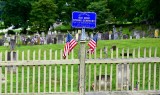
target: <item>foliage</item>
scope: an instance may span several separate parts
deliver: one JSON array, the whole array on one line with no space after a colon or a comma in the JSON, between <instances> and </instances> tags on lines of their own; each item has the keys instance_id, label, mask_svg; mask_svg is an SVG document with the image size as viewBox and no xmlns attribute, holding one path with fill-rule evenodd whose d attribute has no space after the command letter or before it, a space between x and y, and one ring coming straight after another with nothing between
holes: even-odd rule
<instances>
[{"instance_id":1,"label":"foliage","mask_svg":"<svg viewBox=\"0 0 160 95\"><path fill-rule=\"evenodd\" d=\"M12 25L12 24L18 27L26 27L27 25L27 20L29 20L29 14L31 10L31 1L33 0L5 0L5 2L6 2L4 7L3 9L3 13L2 18L4 22L6 27L8 27Z\"/></svg>"},{"instance_id":2,"label":"foliage","mask_svg":"<svg viewBox=\"0 0 160 95\"><path fill-rule=\"evenodd\" d=\"M32 5L32 9L30 15L31 15L30 19L31 25L32 25L31 30L35 31L36 29L38 32L47 31L48 31L49 28L52 23L54 23L56 15L56 12L55 14L57 7L54 3L53 0L40 0L38 1L33 3Z\"/></svg>"},{"instance_id":3,"label":"foliage","mask_svg":"<svg viewBox=\"0 0 160 95\"><path fill-rule=\"evenodd\" d=\"M97 30L102 30L106 29L106 28L107 23L106 25L106 21L111 22L112 22L113 18L112 20L112 15L110 11L110 8L109 10L107 4L106 0L101 0L101 1L89 3L91 4L87 7L88 11L96 12L97 16Z\"/></svg>"},{"instance_id":4,"label":"foliage","mask_svg":"<svg viewBox=\"0 0 160 95\"><path fill-rule=\"evenodd\" d=\"M160 7L159 9L160 1L158 0L107 0L85 0L85 3L84 0L5 0L1 0L0 3L0 13L0 17L2 13L2 20L3 20L6 27L8 27L12 25L12 24L16 26L18 29L18 27L22 27L24 29L23 32L26 33L26 29L28 26L32 26L31 30L36 32L39 31L47 31L50 25L51 25L56 21L60 21L65 23L69 26L71 21L73 11L81 11L83 12L88 11L92 11L97 13L97 26L96 30L99 31L103 30L103 31L107 29L107 25L110 24L123 24L127 22L139 23L144 22L146 23L144 24L152 24L156 25L157 29L159 26L160 16Z\"/></svg>"}]
</instances>

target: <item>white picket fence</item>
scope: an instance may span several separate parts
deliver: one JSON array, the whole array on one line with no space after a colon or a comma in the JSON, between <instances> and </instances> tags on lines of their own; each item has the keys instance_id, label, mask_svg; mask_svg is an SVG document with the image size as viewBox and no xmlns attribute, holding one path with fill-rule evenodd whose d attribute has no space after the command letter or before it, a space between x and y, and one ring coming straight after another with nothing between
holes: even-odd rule
<instances>
[{"instance_id":1,"label":"white picket fence","mask_svg":"<svg viewBox=\"0 0 160 95\"><path fill-rule=\"evenodd\" d=\"M80 51L81 57L80 55L79 59L75 58L74 51L64 60L62 57L62 50L58 51L54 51L50 49L49 53L44 50L43 54L41 50L31 52L30 50L20 52L16 50L16 59L14 61L13 52L10 53L11 59L12 60L8 61L8 51L0 52L0 95L13 94L43 94L66 95L84 95L85 92L88 95L92 95L92 94L96 95L100 94L106 95L109 93L115 95L115 93L125 93L134 94L141 93L138 95L142 95L155 94L159 94L160 90L160 59L157 55L157 48L154 49L150 48L148 49L144 48L143 51L140 48L136 49L120 49L116 48L116 50L111 49L104 52L103 49L97 50L93 55L83 52L86 52L84 43ZM109 80L109 82L103 82L104 87L101 86L103 81L101 79L103 74L105 77L105 81ZM119 52L121 52L121 57L119 56ZM99 55L96 53L99 52ZM126 69L123 68L126 66ZM132 54L132 56L129 55ZM121 69L118 68L121 67ZM109 75L109 77L106 76Z\"/></svg>"}]
</instances>

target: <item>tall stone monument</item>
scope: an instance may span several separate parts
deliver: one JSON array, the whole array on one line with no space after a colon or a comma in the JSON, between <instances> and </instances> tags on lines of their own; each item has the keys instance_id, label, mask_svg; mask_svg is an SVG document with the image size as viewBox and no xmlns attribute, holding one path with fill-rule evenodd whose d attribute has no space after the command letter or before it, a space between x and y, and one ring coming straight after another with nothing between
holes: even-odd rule
<instances>
[{"instance_id":1,"label":"tall stone monument","mask_svg":"<svg viewBox=\"0 0 160 95\"><path fill-rule=\"evenodd\" d=\"M13 50L15 50L16 42L16 37L15 36L11 36L10 43L10 50L7 54L7 61L16 61L17 59L16 52ZM9 73L12 69L14 73L15 71L16 73L16 66L11 67L10 65L8 68Z\"/></svg>"}]
</instances>

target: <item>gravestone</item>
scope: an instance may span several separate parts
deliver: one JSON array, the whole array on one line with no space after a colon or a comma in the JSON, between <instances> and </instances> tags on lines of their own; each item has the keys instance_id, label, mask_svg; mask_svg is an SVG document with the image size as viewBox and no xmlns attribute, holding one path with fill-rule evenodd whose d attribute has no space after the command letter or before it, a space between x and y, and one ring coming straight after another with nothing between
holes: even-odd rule
<instances>
[{"instance_id":1,"label":"gravestone","mask_svg":"<svg viewBox=\"0 0 160 95\"><path fill-rule=\"evenodd\" d=\"M114 40L114 34L112 32L111 36L111 40Z\"/></svg>"},{"instance_id":2,"label":"gravestone","mask_svg":"<svg viewBox=\"0 0 160 95\"><path fill-rule=\"evenodd\" d=\"M46 40L47 38L47 44L52 44L53 42L53 40L51 35L47 35Z\"/></svg>"},{"instance_id":3,"label":"gravestone","mask_svg":"<svg viewBox=\"0 0 160 95\"><path fill-rule=\"evenodd\" d=\"M114 40L117 40L119 38L118 33L119 32L114 32Z\"/></svg>"},{"instance_id":4,"label":"gravestone","mask_svg":"<svg viewBox=\"0 0 160 95\"><path fill-rule=\"evenodd\" d=\"M159 37L159 35L158 32L159 34L159 29L155 29L154 37L157 38Z\"/></svg>"},{"instance_id":5,"label":"gravestone","mask_svg":"<svg viewBox=\"0 0 160 95\"><path fill-rule=\"evenodd\" d=\"M101 35L103 34L99 33L98 34L98 40L101 40Z\"/></svg>"},{"instance_id":6,"label":"gravestone","mask_svg":"<svg viewBox=\"0 0 160 95\"><path fill-rule=\"evenodd\" d=\"M124 63L124 64L118 64L118 75L117 78L118 78L118 91L121 88L122 85L123 89L126 89L128 84L128 87L130 87L130 69L128 65L130 64ZM127 66L128 66L128 71L127 71ZM122 73L123 73L123 77L122 77ZM123 82L122 82L122 79L123 79ZM122 72L122 70L124 71ZM127 82L129 83L127 84ZM127 77L128 77L128 80ZM128 89L130 89L128 88Z\"/></svg>"},{"instance_id":7,"label":"gravestone","mask_svg":"<svg viewBox=\"0 0 160 95\"><path fill-rule=\"evenodd\" d=\"M87 32L86 35L86 40L89 40L89 37Z\"/></svg>"},{"instance_id":8,"label":"gravestone","mask_svg":"<svg viewBox=\"0 0 160 95\"><path fill-rule=\"evenodd\" d=\"M128 39L128 35L126 34L124 34L123 37L123 39Z\"/></svg>"},{"instance_id":9,"label":"gravestone","mask_svg":"<svg viewBox=\"0 0 160 95\"><path fill-rule=\"evenodd\" d=\"M54 42L52 43L57 44L57 39L58 38L54 37Z\"/></svg>"},{"instance_id":10,"label":"gravestone","mask_svg":"<svg viewBox=\"0 0 160 95\"><path fill-rule=\"evenodd\" d=\"M93 37L93 33L91 33L90 38L91 40Z\"/></svg>"},{"instance_id":11,"label":"gravestone","mask_svg":"<svg viewBox=\"0 0 160 95\"><path fill-rule=\"evenodd\" d=\"M138 31L135 36L136 36L136 39L140 39L140 33Z\"/></svg>"},{"instance_id":12,"label":"gravestone","mask_svg":"<svg viewBox=\"0 0 160 95\"><path fill-rule=\"evenodd\" d=\"M57 36L58 40L58 42L56 43L61 44L63 43L63 39L64 39L62 34L58 34Z\"/></svg>"},{"instance_id":13,"label":"gravestone","mask_svg":"<svg viewBox=\"0 0 160 95\"><path fill-rule=\"evenodd\" d=\"M3 46L4 44L4 40L0 39L0 46Z\"/></svg>"},{"instance_id":14,"label":"gravestone","mask_svg":"<svg viewBox=\"0 0 160 95\"><path fill-rule=\"evenodd\" d=\"M78 41L79 35L77 32L75 37L76 39L76 41Z\"/></svg>"},{"instance_id":15,"label":"gravestone","mask_svg":"<svg viewBox=\"0 0 160 95\"><path fill-rule=\"evenodd\" d=\"M45 37L45 33L43 31L41 34L42 37Z\"/></svg>"},{"instance_id":16,"label":"gravestone","mask_svg":"<svg viewBox=\"0 0 160 95\"><path fill-rule=\"evenodd\" d=\"M14 52L16 43L16 40L14 36L13 35L10 41L10 52L7 53L7 61L13 61L17 60L16 52ZM16 73L16 66L8 66L8 71L10 72L12 69L14 73L15 71ZM12 52L11 53L11 51L12 51ZM13 64L14 64L14 63L13 62Z\"/></svg>"}]
</instances>

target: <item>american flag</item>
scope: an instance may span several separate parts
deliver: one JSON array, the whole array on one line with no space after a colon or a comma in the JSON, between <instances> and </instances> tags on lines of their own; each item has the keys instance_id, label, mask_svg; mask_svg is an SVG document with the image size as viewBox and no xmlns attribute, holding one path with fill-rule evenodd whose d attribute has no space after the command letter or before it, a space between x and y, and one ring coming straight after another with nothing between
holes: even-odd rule
<instances>
[{"instance_id":1,"label":"american flag","mask_svg":"<svg viewBox=\"0 0 160 95\"><path fill-rule=\"evenodd\" d=\"M88 51L92 54L93 54L95 49L97 45L98 35L97 34L93 37L94 38L90 40L88 44L89 48L90 47Z\"/></svg>"},{"instance_id":2,"label":"american flag","mask_svg":"<svg viewBox=\"0 0 160 95\"><path fill-rule=\"evenodd\" d=\"M68 53L69 56L69 54L73 48L77 45L77 43L68 32L66 39L66 43L64 48L63 57L65 59Z\"/></svg>"}]
</instances>

